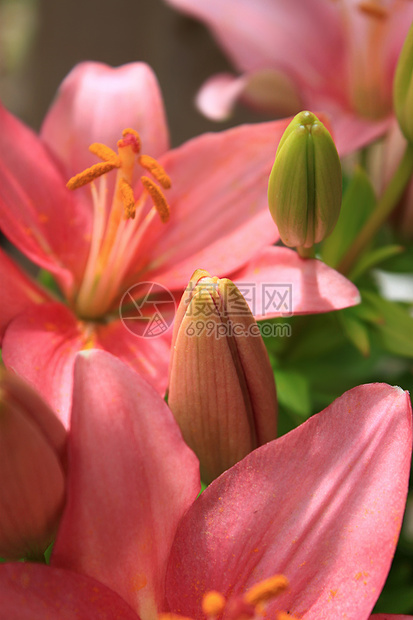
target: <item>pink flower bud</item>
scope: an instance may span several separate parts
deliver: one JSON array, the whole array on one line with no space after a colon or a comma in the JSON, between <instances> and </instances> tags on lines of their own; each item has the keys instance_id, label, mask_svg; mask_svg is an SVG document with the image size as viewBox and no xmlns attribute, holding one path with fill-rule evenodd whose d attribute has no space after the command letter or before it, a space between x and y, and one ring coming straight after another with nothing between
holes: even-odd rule
<instances>
[{"instance_id":1,"label":"pink flower bud","mask_svg":"<svg viewBox=\"0 0 413 620\"><path fill-rule=\"evenodd\" d=\"M242 294L230 280L211 277L206 271L196 270L179 306L175 320L168 403L180 427L185 440L199 457L202 481L208 483L256 448L276 437L277 400L273 373L265 346L260 334L258 326Z\"/></svg>"},{"instance_id":2,"label":"pink flower bud","mask_svg":"<svg viewBox=\"0 0 413 620\"><path fill-rule=\"evenodd\" d=\"M53 540L64 502L65 486L65 477L63 461L66 436L65 429L53 412L34 390L19 377L3 370L0 374L0 556L10 559L26 557L39 558Z\"/></svg>"}]
</instances>

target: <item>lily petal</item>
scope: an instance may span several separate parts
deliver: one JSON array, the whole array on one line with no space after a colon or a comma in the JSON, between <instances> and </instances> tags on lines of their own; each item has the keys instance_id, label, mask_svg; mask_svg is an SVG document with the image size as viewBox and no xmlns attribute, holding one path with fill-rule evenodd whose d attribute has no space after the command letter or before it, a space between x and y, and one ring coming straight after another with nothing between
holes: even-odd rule
<instances>
[{"instance_id":1,"label":"lily petal","mask_svg":"<svg viewBox=\"0 0 413 620\"><path fill-rule=\"evenodd\" d=\"M342 275L319 260L313 259L303 259L293 250L281 247L267 247L246 266L232 275L232 279L246 297L252 312L257 320L261 319L299 314L314 314L331 311L355 305L361 302L356 286ZM253 290L255 296L244 294L246 289Z\"/></svg>"},{"instance_id":2,"label":"lily petal","mask_svg":"<svg viewBox=\"0 0 413 620\"><path fill-rule=\"evenodd\" d=\"M27 256L35 263L55 274L65 291L69 293L73 280L72 271L79 277L87 256L88 242L85 238L89 230L88 219L78 208L73 196L65 186L65 181L56 163L40 139L27 127L10 114L4 107L0 106L0 151L3 155L0 161L0 226L6 236Z\"/></svg>"},{"instance_id":3,"label":"lily petal","mask_svg":"<svg viewBox=\"0 0 413 620\"><path fill-rule=\"evenodd\" d=\"M115 590L144 617L153 617L162 604L166 562L178 522L200 490L198 460L185 444L171 413L164 401L141 377L108 353L90 350L79 355L76 361L72 421L72 442L69 447L70 469L68 484L68 502L60 527L52 558L52 565L66 567L95 577Z\"/></svg>"},{"instance_id":4,"label":"lily petal","mask_svg":"<svg viewBox=\"0 0 413 620\"><path fill-rule=\"evenodd\" d=\"M23 377L34 386L50 405L67 429L69 422L69 417L72 393L74 356L79 351L90 346L86 330L82 330L82 325L68 309L61 304L43 304L19 315L9 326L4 337L2 354L5 365Z\"/></svg>"},{"instance_id":5,"label":"lily petal","mask_svg":"<svg viewBox=\"0 0 413 620\"><path fill-rule=\"evenodd\" d=\"M68 428L72 395L74 358L77 353L85 349L96 348L108 350L138 371L156 388L159 393L164 394L167 385L170 345L172 334L167 333L161 337L147 339L134 337L122 324L120 320L103 325L79 321L67 307L60 303L40 305L22 313L9 324L3 342L3 359L5 364L27 380L39 391L54 410L67 429Z\"/></svg>"},{"instance_id":6,"label":"lily petal","mask_svg":"<svg viewBox=\"0 0 413 620\"><path fill-rule=\"evenodd\" d=\"M64 164L67 179L97 162L96 157L89 152L88 147L95 142L103 143L115 150L123 129L130 127L138 131L141 137L143 151L156 158L168 150L169 140L161 93L155 75L146 63L131 63L115 68L96 62L84 62L79 64L70 72L61 85L56 99L45 118L40 134L50 148Z\"/></svg>"},{"instance_id":7,"label":"lily petal","mask_svg":"<svg viewBox=\"0 0 413 620\"><path fill-rule=\"evenodd\" d=\"M185 515L178 529L167 570L166 591L170 610L199 619L202 594L209 590L217 590L227 596L240 594L257 582L274 574L285 574L289 580L290 590L268 606L267 613L272 618L277 610L284 609L301 618L314 619L327 616L331 618L346 617L353 620L368 617L386 578L398 538L407 494L412 442L412 416L409 395L400 389L383 384L372 384L355 388L346 393L326 409L286 435L256 450L210 485Z\"/></svg>"},{"instance_id":8,"label":"lily petal","mask_svg":"<svg viewBox=\"0 0 413 620\"><path fill-rule=\"evenodd\" d=\"M237 101L242 96L252 107L256 101L260 109L280 117L293 115L303 109L303 105L295 87L291 80L286 74L272 70L261 70L237 77L224 73L213 76L204 83L196 97L196 103L198 108L204 115L213 120L225 120L230 116Z\"/></svg>"},{"instance_id":9,"label":"lily petal","mask_svg":"<svg viewBox=\"0 0 413 620\"><path fill-rule=\"evenodd\" d=\"M305 3L298 0L279 0L275 2L268 0L224 0L167 0L170 4L206 22L240 71L249 71L276 66L289 69L288 73L304 75L308 71L307 81L329 68L336 67L343 41L343 34L339 27L339 20L335 8L322 0L314 0Z\"/></svg>"},{"instance_id":10,"label":"lily petal","mask_svg":"<svg viewBox=\"0 0 413 620\"><path fill-rule=\"evenodd\" d=\"M0 308L0 343L9 321L23 311L33 306L48 301L52 299L34 281L29 278L9 256L0 249L0 278L2 294Z\"/></svg>"},{"instance_id":11,"label":"lily petal","mask_svg":"<svg viewBox=\"0 0 413 620\"><path fill-rule=\"evenodd\" d=\"M104 326L96 326L95 339L95 347L104 349L126 363L136 371L158 391L161 395L165 394L168 381L168 371L172 334L172 329L157 337L151 338L142 338L132 335L119 319Z\"/></svg>"},{"instance_id":12,"label":"lily petal","mask_svg":"<svg viewBox=\"0 0 413 620\"><path fill-rule=\"evenodd\" d=\"M21 563L10 563L0 565L0 587L1 617L8 620L91 620L99 618L99 620L113 620L113 618L122 618L122 620L139 620L134 611L115 593L100 583L89 577L61 569L53 568L39 564Z\"/></svg>"},{"instance_id":13,"label":"lily petal","mask_svg":"<svg viewBox=\"0 0 413 620\"><path fill-rule=\"evenodd\" d=\"M265 245L270 245L278 239L278 232L268 211L267 198L268 179L278 143L288 123L288 119L274 122L241 126L225 132L205 134L168 153L161 161L172 180L172 188L167 192L171 213L169 222L165 225L156 220L139 250L141 256L145 256L145 278L165 285L172 289L184 289L197 265L219 276L226 276L244 264ZM222 274L222 265L226 265L226 272Z\"/></svg>"}]
</instances>

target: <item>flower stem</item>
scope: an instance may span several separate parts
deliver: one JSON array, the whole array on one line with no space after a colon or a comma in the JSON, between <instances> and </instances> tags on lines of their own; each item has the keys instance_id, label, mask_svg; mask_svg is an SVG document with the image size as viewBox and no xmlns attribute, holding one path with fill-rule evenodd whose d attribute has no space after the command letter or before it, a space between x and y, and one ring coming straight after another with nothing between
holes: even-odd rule
<instances>
[{"instance_id":1,"label":"flower stem","mask_svg":"<svg viewBox=\"0 0 413 620\"><path fill-rule=\"evenodd\" d=\"M409 143L406 147L405 151L398 167L378 202L371 216L361 230L351 246L338 265L337 270L346 275L350 271L360 254L365 250L366 246L371 240L396 206L413 172L413 143Z\"/></svg>"},{"instance_id":2,"label":"flower stem","mask_svg":"<svg viewBox=\"0 0 413 620\"><path fill-rule=\"evenodd\" d=\"M311 248L307 248L300 246L296 247L298 253L301 258L315 258L315 253L314 246L309 247Z\"/></svg>"}]
</instances>

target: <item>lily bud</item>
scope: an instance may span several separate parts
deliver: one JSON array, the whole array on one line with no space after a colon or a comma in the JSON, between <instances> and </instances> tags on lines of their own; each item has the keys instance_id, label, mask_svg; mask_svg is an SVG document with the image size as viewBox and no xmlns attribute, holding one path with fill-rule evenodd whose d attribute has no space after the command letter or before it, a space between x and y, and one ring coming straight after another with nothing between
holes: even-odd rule
<instances>
[{"instance_id":1,"label":"lily bud","mask_svg":"<svg viewBox=\"0 0 413 620\"><path fill-rule=\"evenodd\" d=\"M340 160L334 143L327 129L315 115L308 111L304 111L295 116L284 133L277 150L274 164L270 175L268 189L268 201L271 214L278 228L281 239L286 246L309 248L321 241L332 232L339 216L341 205L342 185Z\"/></svg>"},{"instance_id":2,"label":"lily bud","mask_svg":"<svg viewBox=\"0 0 413 620\"><path fill-rule=\"evenodd\" d=\"M64 457L66 434L64 427L48 406L30 386L17 376L2 369L0 376L0 556L9 559L17 559L25 557L40 558L53 540L63 506L65 490Z\"/></svg>"},{"instance_id":3,"label":"lily bud","mask_svg":"<svg viewBox=\"0 0 413 620\"><path fill-rule=\"evenodd\" d=\"M211 277L206 271L196 270L178 308L174 328L168 403L180 427L185 440L199 458L202 480L206 483L210 482L253 450L276 437L277 400L273 373L265 346L260 334L258 326L242 294L230 280Z\"/></svg>"},{"instance_id":4,"label":"lily bud","mask_svg":"<svg viewBox=\"0 0 413 620\"><path fill-rule=\"evenodd\" d=\"M413 46L413 25L412 25L405 40L397 65L395 75L393 86L393 97L396 116L401 129L406 138L409 142L413 142Z\"/></svg>"}]
</instances>

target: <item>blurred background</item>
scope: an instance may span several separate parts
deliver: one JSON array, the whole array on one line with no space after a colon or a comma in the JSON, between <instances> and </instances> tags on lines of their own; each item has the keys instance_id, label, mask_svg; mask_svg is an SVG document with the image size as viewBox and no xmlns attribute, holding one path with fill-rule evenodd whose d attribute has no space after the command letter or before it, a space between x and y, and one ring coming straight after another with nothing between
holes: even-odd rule
<instances>
[{"instance_id":1,"label":"blurred background","mask_svg":"<svg viewBox=\"0 0 413 620\"><path fill-rule=\"evenodd\" d=\"M96 60L115 66L134 61L144 61L151 65L157 75L163 94L170 127L172 144L176 146L193 136L206 131L215 131L244 122L262 121L264 116L240 108L229 122L218 125L205 119L195 109L194 96L202 82L214 72L230 70L230 66L203 25L179 14L160 0L0 0L0 98L6 107L32 127L38 129L60 83L74 65L83 60Z\"/></svg>"}]
</instances>

